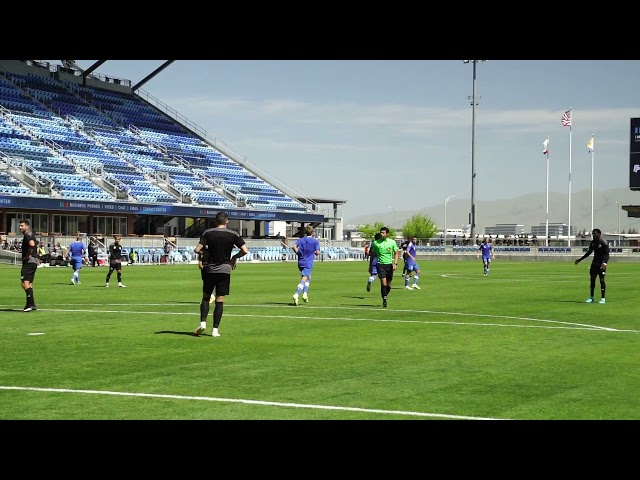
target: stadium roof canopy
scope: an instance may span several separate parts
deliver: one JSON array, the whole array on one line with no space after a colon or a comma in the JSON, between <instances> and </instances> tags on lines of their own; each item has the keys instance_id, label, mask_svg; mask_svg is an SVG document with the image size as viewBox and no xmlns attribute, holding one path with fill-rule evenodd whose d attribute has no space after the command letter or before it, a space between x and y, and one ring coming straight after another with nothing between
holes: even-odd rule
<instances>
[{"instance_id":1,"label":"stadium roof canopy","mask_svg":"<svg viewBox=\"0 0 640 480\"><path fill-rule=\"evenodd\" d=\"M61 60L63 66L81 72L83 78L83 82L99 67L109 60L99 60L85 70L76 64L75 60ZM135 85L132 88L132 92L134 92L143 85L150 80L176 60L166 60L165 62L148 75Z\"/></svg>"}]
</instances>

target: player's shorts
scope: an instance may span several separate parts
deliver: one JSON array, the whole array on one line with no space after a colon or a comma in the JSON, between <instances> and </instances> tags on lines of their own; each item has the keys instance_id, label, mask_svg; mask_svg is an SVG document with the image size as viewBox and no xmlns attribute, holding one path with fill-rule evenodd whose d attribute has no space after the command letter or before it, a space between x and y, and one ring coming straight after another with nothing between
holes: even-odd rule
<instances>
[{"instance_id":1,"label":"player's shorts","mask_svg":"<svg viewBox=\"0 0 640 480\"><path fill-rule=\"evenodd\" d=\"M419 271L420 269L419 265L416 263L406 263L405 268L406 273L415 272Z\"/></svg>"},{"instance_id":2,"label":"player's shorts","mask_svg":"<svg viewBox=\"0 0 640 480\"><path fill-rule=\"evenodd\" d=\"M37 270L37 263L27 263L22 265L21 272L21 281L25 281L32 282L34 281L35 274Z\"/></svg>"},{"instance_id":3,"label":"player's shorts","mask_svg":"<svg viewBox=\"0 0 640 480\"><path fill-rule=\"evenodd\" d=\"M604 275L606 272L601 269L601 263L593 262L590 267L590 274L591 276L595 276L600 274Z\"/></svg>"},{"instance_id":4,"label":"player's shorts","mask_svg":"<svg viewBox=\"0 0 640 480\"><path fill-rule=\"evenodd\" d=\"M226 273L203 273L203 298L208 300L214 292L216 297L229 295L230 291L230 285L231 275Z\"/></svg>"},{"instance_id":5,"label":"player's shorts","mask_svg":"<svg viewBox=\"0 0 640 480\"><path fill-rule=\"evenodd\" d=\"M304 267L298 266L301 276L305 276L309 278L311 277L312 267Z\"/></svg>"},{"instance_id":6,"label":"player's shorts","mask_svg":"<svg viewBox=\"0 0 640 480\"><path fill-rule=\"evenodd\" d=\"M487 265L491 263L491 257L482 257L482 260L484 264L488 264Z\"/></svg>"},{"instance_id":7,"label":"player's shorts","mask_svg":"<svg viewBox=\"0 0 640 480\"><path fill-rule=\"evenodd\" d=\"M71 260L71 265L74 270L77 270L81 268L83 264L83 260L82 257L72 257Z\"/></svg>"},{"instance_id":8,"label":"player's shorts","mask_svg":"<svg viewBox=\"0 0 640 480\"><path fill-rule=\"evenodd\" d=\"M110 269L117 270L121 270L122 264L121 262L110 262L109 267Z\"/></svg>"}]
</instances>

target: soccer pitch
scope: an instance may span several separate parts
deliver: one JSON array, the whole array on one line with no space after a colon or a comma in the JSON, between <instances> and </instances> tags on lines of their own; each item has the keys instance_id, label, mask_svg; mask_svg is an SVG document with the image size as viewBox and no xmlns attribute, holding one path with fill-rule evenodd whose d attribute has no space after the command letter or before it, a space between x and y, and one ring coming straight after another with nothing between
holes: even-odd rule
<instances>
[{"instance_id":1,"label":"soccer pitch","mask_svg":"<svg viewBox=\"0 0 640 480\"><path fill-rule=\"evenodd\" d=\"M405 290L402 276L396 273L387 307L383 310L377 278L370 293L366 291L367 262L316 262L307 303L291 304L300 275L295 263L240 263L232 275L231 293L226 299L219 338L210 337L213 307L210 311L206 333L197 338L191 334L198 325L202 278L196 265L124 266L123 289L118 288L115 271L108 290L104 287L107 267L81 269L81 285L70 285L71 267L39 268L33 287L38 311L24 313L25 294L20 286L20 266L0 265L0 351L0 419L353 420L439 420L640 419L640 329L635 288L640 282L640 264L611 262L607 274L607 304L588 304L590 258L576 266L572 262L511 262L495 259L489 277L483 277L481 261L421 261L420 290ZM595 301L600 300L600 285L596 282Z\"/></svg>"}]
</instances>

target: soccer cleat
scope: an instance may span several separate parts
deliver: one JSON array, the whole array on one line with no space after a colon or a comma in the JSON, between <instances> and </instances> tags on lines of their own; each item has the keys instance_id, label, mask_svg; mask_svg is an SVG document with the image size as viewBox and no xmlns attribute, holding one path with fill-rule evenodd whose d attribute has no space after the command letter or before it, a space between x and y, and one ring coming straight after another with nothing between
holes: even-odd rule
<instances>
[{"instance_id":1,"label":"soccer cleat","mask_svg":"<svg viewBox=\"0 0 640 480\"><path fill-rule=\"evenodd\" d=\"M216 328L214 328L211 333L211 336L214 337L220 337L221 335L218 331L218 329Z\"/></svg>"},{"instance_id":2,"label":"soccer cleat","mask_svg":"<svg viewBox=\"0 0 640 480\"><path fill-rule=\"evenodd\" d=\"M415 289L421 290L419 289L421 289L418 284L413 284L412 288Z\"/></svg>"},{"instance_id":3,"label":"soccer cleat","mask_svg":"<svg viewBox=\"0 0 640 480\"><path fill-rule=\"evenodd\" d=\"M599 304L604 304L606 303L605 298L602 298L599 302Z\"/></svg>"},{"instance_id":4,"label":"soccer cleat","mask_svg":"<svg viewBox=\"0 0 640 480\"><path fill-rule=\"evenodd\" d=\"M106 283L105 288L109 288L109 283Z\"/></svg>"},{"instance_id":5,"label":"soccer cleat","mask_svg":"<svg viewBox=\"0 0 640 480\"><path fill-rule=\"evenodd\" d=\"M586 302L587 303L593 303L593 301L594 301L592 297L591 297L587 299Z\"/></svg>"},{"instance_id":6,"label":"soccer cleat","mask_svg":"<svg viewBox=\"0 0 640 480\"><path fill-rule=\"evenodd\" d=\"M383 305L381 305L385 308L387 308L388 305L387 300L386 298L383 298Z\"/></svg>"},{"instance_id":7,"label":"soccer cleat","mask_svg":"<svg viewBox=\"0 0 640 480\"><path fill-rule=\"evenodd\" d=\"M34 306L29 306L25 308L24 307L23 312L29 312L37 310L38 309Z\"/></svg>"},{"instance_id":8,"label":"soccer cleat","mask_svg":"<svg viewBox=\"0 0 640 480\"><path fill-rule=\"evenodd\" d=\"M77 282L75 278L71 278L71 284L73 284L73 285L77 284Z\"/></svg>"},{"instance_id":9,"label":"soccer cleat","mask_svg":"<svg viewBox=\"0 0 640 480\"><path fill-rule=\"evenodd\" d=\"M308 300L308 295L305 291L305 293L303 293L303 297L302 297L304 302L307 303L308 303L309 299Z\"/></svg>"},{"instance_id":10,"label":"soccer cleat","mask_svg":"<svg viewBox=\"0 0 640 480\"><path fill-rule=\"evenodd\" d=\"M120 288L126 288L126 286L121 283L119 283L118 286Z\"/></svg>"},{"instance_id":11,"label":"soccer cleat","mask_svg":"<svg viewBox=\"0 0 640 480\"><path fill-rule=\"evenodd\" d=\"M367 284L366 288L367 292L370 292L371 290L371 286L372 282L367 282Z\"/></svg>"},{"instance_id":12,"label":"soccer cleat","mask_svg":"<svg viewBox=\"0 0 640 480\"><path fill-rule=\"evenodd\" d=\"M410 290L412 289L411 286L407 285L403 288Z\"/></svg>"},{"instance_id":13,"label":"soccer cleat","mask_svg":"<svg viewBox=\"0 0 640 480\"><path fill-rule=\"evenodd\" d=\"M296 307L298 304L298 300L299 296L297 293L293 295L293 302Z\"/></svg>"},{"instance_id":14,"label":"soccer cleat","mask_svg":"<svg viewBox=\"0 0 640 480\"><path fill-rule=\"evenodd\" d=\"M200 336L200 334L206 329L200 326L193 332L194 337L195 336Z\"/></svg>"}]
</instances>

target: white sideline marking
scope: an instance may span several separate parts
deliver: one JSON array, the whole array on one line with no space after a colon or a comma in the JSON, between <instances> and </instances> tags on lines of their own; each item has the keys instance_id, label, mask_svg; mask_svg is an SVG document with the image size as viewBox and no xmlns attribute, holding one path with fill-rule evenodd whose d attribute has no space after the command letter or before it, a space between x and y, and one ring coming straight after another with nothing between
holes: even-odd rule
<instances>
[{"instance_id":1,"label":"white sideline marking","mask_svg":"<svg viewBox=\"0 0 640 480\"><path fill-rule=\"evenodd\" d=\"M180 400L191 400L215 402L235 403L292 408L301 408L327 410L350 411L355 412L387 414L420 417L425 417L468 420L506 420L508 419L491 418L431 413L374 409L306 404L286 403L251 400L210 397L139 393L106 391L46 388L7 386L0 386L0 390L14 390L61 393L70 393L123 396L132 397L156 398Z\"/></svg>"}]
</instances>

